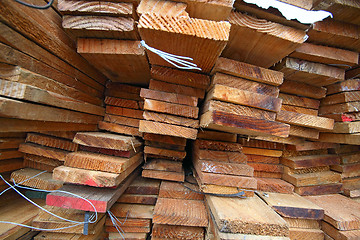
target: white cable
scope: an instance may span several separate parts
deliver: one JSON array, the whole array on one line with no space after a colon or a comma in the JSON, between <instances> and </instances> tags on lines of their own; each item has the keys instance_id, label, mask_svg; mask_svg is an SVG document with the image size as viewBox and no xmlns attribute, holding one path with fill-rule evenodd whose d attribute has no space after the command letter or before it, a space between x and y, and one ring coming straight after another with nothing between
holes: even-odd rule
<instances>
[{"instance_id":1,"label":"white cable","mask_svg":"<svg viewBox=\"0 0 360 240\"><path fill-rule=\"evenodd\" d=\"M143 40L140 42L143 47L156 54L162 58L169 63L176 67L180 69L191 70L200 70L201 72L201 68L197 67L198 66L194 63L185 60L188 60L193 61L193 58L189 57L180 56L171 54L154 48L146 44L144 40Z\"/></svg>"}]
</instances>

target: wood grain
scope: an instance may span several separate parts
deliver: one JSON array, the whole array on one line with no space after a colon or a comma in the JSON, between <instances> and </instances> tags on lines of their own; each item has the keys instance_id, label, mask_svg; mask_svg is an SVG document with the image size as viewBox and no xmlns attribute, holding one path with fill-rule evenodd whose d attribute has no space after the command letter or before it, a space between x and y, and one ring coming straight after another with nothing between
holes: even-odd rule
<instances>
[{"instance_id":1,"label":"wood grain","mask_svg":"<svg viewBox=\"0 0 360 240\"><path fill-rule=\"evenodd\" d=\"M197 107L198 100L197 97L194 97L175 93L171 93L167 92L154 90L142 88L140 94L142 98L158 100L162 101L167 102L185 105Z\"/></svg>"},{"instance_id":2,"label":"wood grain","mask_svg":"<svg viewBox=\"0 0 360 240\"><path fill-rule=\"evenodd\" d=\"M288 93L297 95L316 99L321 99L325 97L327 93L327 89L324 87L314 86L310 84L307 84L303 82L299 81L292 81L288 79L286 79L280 87L280 91L284 93ZM329 86L333 86L331 85L330 85L326 87L328 88Z\"/></svg>"},{"instance_id":3,"label":"wood grain","mask_svg":"<svg viewBox=\"0 0 360 240\"><path fill-rule=\"evenodd\" d=\"M50 173L44 172L46 173L41 173L42 171L40 170L28 168L25 168L12 172L11 177L16 183L22 185L34 188L45 190L56 190L62 187L63 183L63 181L52 179L52 174ZM39 176L34 176L37 175Z\"/></svg>"},{"instance_id":4,"label":"wood grain","mask_svg":"<svg viewBox=\"0 0 360 240\"><path fill-rule=\"evenodd\" d=\"M321 117L310 115L288 111L281 110L277 115L276 120L282 122L286 123L300 126L305 127L313 128L321 130L332 130L334 126L334 120L332 119Z\"/></svg>"},{"instance_id":5,"label":"wood grain","mask_svg":"<svg viewBox=\"0 0 360 240\"><path fill-rule=\"evenodd\" d=\"M179 116L187 117L196 119L198 117L199 109L196 107L177 104L160 101L149 99L145 99L144 104L144 110L153 111L155 112L166 113Z\"/></svg>"},{"instance_id":6,"label":"wood grain","mask_svg":"<svg viewBox=\"0 0 360 240\"><path fill-rule=\"evenodd\" d=\"M19 151L25 153L40 156L55 159L63 162L64 161L65 161L66 156L69 152L67 151L53 148L41 146L36 144L28 143L24 143L19 145Z\"/></svg>"},{"instance_id":7,"label":"wood grain","mask_svg":"<svg viewBox=\"0 0 360 240\"><path fill-rule=\"evenodd\" d=\"M171 136L176 137L180 137L188 139L196 139L197 131L196 129L189 128L163 123L148 121L141 120L140 122L139 129L140 132L150 133L155 134Z\"/></svg>"}]
</instances>

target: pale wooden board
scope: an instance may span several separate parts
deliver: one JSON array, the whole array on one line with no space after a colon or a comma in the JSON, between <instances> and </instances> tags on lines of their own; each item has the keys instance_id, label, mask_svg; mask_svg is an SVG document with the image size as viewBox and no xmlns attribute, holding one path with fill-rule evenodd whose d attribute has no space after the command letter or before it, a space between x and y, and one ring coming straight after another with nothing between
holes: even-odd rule
<instances>
[{"instance_id":1,"label":"pale wooden board","mask_svg":"<svg viewBox=\"0 0 360 240\"><path fill-rule=\"evenodd\" d=\"M198 100L196 97L189 96L175 93L171 93L162 91L158 91L149 89L142 88L140 94L142 98L159 100L162 101L191 106L197 106Z\"/></svg>"},{"instance_id":2,"label":"pale wooden board","mask_svg":"<svg viewBox=\"0 0 360 240\"><path fill-rule=\"evenodd\" d=\"M193 159L193 163L194 162L199 165L199 169L203 172L222 174L240 176L248 176L252 177L253 175L254 169L248 164L242 164L226 162L222 163L222 162L203 160Z\"/></svg>"},{"instance_id":3,"label":"pale wooden board","mask_svg":"<svg viewBox=\"0 0 360 240\"><path fill-rule=\"evenodd\" d=\"M195 140L196 139L197 131L196 129L188 128L180 126L163 123L148 121L141 120L140 122L139 129L140 132L157 134L162 135L185 138L186 139L191 139Z\"/></svg>"},{"instance_id":4,"label":"pale wooden board","mask_svg":"<svg viewBox=\"0 0 360 240\"><path fill-rule=\"evenodd\" d=\"M71 141L59 138L46 135L39 134L33 133L28 133L26 138L26 142L29 142L49 147L61 149L69 151L77 151L78 147L78 144L71 142Z\"/></svg>"},{"instance_id":5,"label":"pale wooden board","mask_svg":"<svg viewBox=\"0 0 360 240\"><path fill-rule=\"evenodd\" d=\"M320 185L331 184L340 183L341 181L341 175L338 173L331 171L317 172L313 173L295 174L288 174L285 166L284 171L284 172L282 176L282 179L289 182L295 186L297 187L314 186Z\"/></svg>"},{"instance_id":6,"label":"pale wooden board","mask_svg":"<svg viewBox=\"0 0 360 240\"><path fill-rule=\"evenodd\" d=\"M293 218L283 217L283 218L288 224L290 228L294 228L309 229L321 229L321 220L303 219L297 218Z\"/></svg>"},{"instance_id":7,"label":"pale wooden board","mask_svg":"<svg viewBox=\"0 0 360 240\"><path fill-rule=\"evenodd\" d=\"M182 2L177 3L177 2L166 1L160 0L141 0L139 4L136 10L136 11L139 16L142 14L146 13L150 13L152 12L164 15L176 16L189 17L188 13L185 10L187 6L187 4Z\"/></svg>"},{"instance_id":8,"label":"pale wooden board","mask_svg":"<svg viewBox=\"0 0 360 240\"><path fill-rule=\"evenodd\" d=\"M19 170L12 172L11 177L16 183L22 185L34 188L45 190L56 190L62 187L63 185L63 181L60 181L52 178L52 174L47 172L41 173L42 171L40 170L28 168L24 168Z\"/></svg>"},{"instance_id":9,"label":"pale wooden board","mask_svg":"<svg viewBox=\"0 0 360 240\"><path fill-rule=\"evenodd\" d=\"M228 19L231 24L231 29L229 38L229 42L223 52L221 56L228 58L248 63L262 67L268 68L270 67L292 52L302 43L306 41L306 35L305 31L300 30L262 19L259 19L246 14L235 11L232 11ZM241 37L245 35L248 36L247 38Z\"/></svg>"},{"instance_id":10,"label":"pale wooden board","mask_svg":"<svg viewBox=\"0 0 360 240\"><path fill-rule=\"evenodd\" d=\"M149 195L131 194L122 194L120 198L117 201L117 202L122 203L141 204L146 205L155 205L156 201L157 201L158 195ZM150 226L150 223L149 224Z\"/></svg>"},{"instance_id":11,"label":"pale wooden board","mask_svg":"<svg viewBox=\"0 0 360 240\"><path fill-rule=\"evenodd\" d=\"M322 222L322 228L324 232L334 239L339 240L354 240L359 239L360 235L360 230L354 230L340 231L331 225L326 222Z\"/></svg>"},{"instance_id":12,"label":"pale wooden board","mask_svg":"<svg viewBox=\"0 0 360 240\"><path fill-rule=\"evenodd\" d=\"M328 155L309 155L305 156L285 157L281 158L281 163L284 165L294 169L300 169L312 167L318 167L341 164L340 163L340 158L336 155L330 154L326 154Z\"/></svg>"},{"instance_id":13,"label":"pale wooden board","mask_svg":"<svg viewBox=\"0 0 360 240\"><path fill-rule=\"evenodd\" d=\"M221 162L246 163L247 161L247 155L244 154L240 152L222 151L216 151L205 149L200 149L194 148L192 154L193 152L193 159L208 160L217 161Z\"/></svg>"},{"instance_id":14,"label":"pale wooden board","mask_svg":"<svg viewBox=\"0 0 360 240\"><path fill-rule=\"evenodd\" d=\"M159 198L155 207L154 212L153 222L157 224L167 224L174 225L187 226L206 227L208 223L208 217L206 211L205 206L203 201L195 200L169 199L171 198Z\"/></svg>"},{"instance_id":15,"label":"pale wooden board","mask_svg":"<svg viewBox=\"0 0 360 240\"><path fill-rule=\"evenodd\" d=\"M19 151L25 153L54 159L61 161L65 161L66 156L69 152L67 151L53 148L41 146L36 144L28 143L22 143L24 144L20 144Z\"/></svg>"},{"instance_id":16,"label":"pale wooden board","mask_svg":"<svg viewBox=\"0 0 360 240\"><path fill-rule=\"evenodd\" d=\"M147 233L122 233L125 238L129 240L146 240L147 238ZM118 232L113 232L115 233L109 233L108 236L109 240L121 240L123 239L119 234Z\"/></svg>"},{"instance_id":17,"label":"pale wooden board","mask_svg":"<svg viewBox=\"0 0 360 240\"><path fill-rule=\"evenodd\" d=\"M320 240L324 240L324 233L322 230L318 229L310 229L294 228L290 228L290 239L307 240L305 239Z\"/></svg>"},{"instance_id":18,"label":"pale wooden board","mask_svg":"<svg viewBox=\"0 0 360 240\"><path fill-rule=\"evenodd\" d=\"M153 226L152 235L152 239L180 239L199 240L203 240L204 238L204 228L200 227L182 226L178 226L162 224L156 224L156 222Z\"/></svg>"},{"instance_id":19,"label":"pale wooden board","mask_svg":"<svg viewBox=\"0 0 360 240\"><path fill-rule=\"evenodd\" d=\"M152 13L141 14L138 26L139 32L142 39L150 46L169 53L182 56L192 57L194 62L205 73L209 73L214 65L221 52L224 48L227 42L229 36L230 26L229 22L212 22L199 19L190 18L192 22L189 22L189 19L179 17L163 16ZM148 51L149 60L152 65L171 66L171 65L158 56ZM202 48L195 48L192 46L200 46L201 44ZM188 27L186 28L179 27L185 25ZM207 29L206 33L201 30L203 29ZM207 49L207 51L203 51L203 49Z\"/></svg>"},{"instance_id":20,"label":"pale wooden board","mask_svg":"<svg viewBox=\"0 0 360 240\"><path fill-rule=\"evenodd\" d=\"M222 232L260 235L279 236L285 237L289 235L289 228L285 221L278 215L258 197L242 199L236 198L229 198L210 196L206 196L206 200L210 210L215 220L216 225Z\"/></svg>"},{"instance_id":21,"label":"pale wooden board","mask_svg":"<svg viewBox=\"0 0 360 240\"><path fill-rule=\"evenodd\" d=\"M242 145L238 143L225 142L220 140L218 141L209 140L197 139L194 143L194 147L196 148L210 150L220 151L224 151L237 152L242 153Z\"/></svg>"},{"instance_id":22,"label":"pale wooden board","mask_svg":"<svg viewBox=\"0 0 360 240\"><path fill-rule=\"evenodd\" d=\"M329 118L320 117L306 114L299 113L288 111L281 110L277 115L276 120L282 122L294 125L322 130L332 130L334 127L334 120Z\"/></svg>"},{"instance_id":23,"label":"pale wooden board","mask_svg":"<svg viewBox=\"0 0 360 240\"><path fill-rule=\"evenodd\" d=\"M117 217L122 218L126 218L126 216L129 218L147 219L151 219L153 218L154 206L148 205L139 205L129 204L115 203L111 209L109 210Z\"/></svg>"}]
</instances>

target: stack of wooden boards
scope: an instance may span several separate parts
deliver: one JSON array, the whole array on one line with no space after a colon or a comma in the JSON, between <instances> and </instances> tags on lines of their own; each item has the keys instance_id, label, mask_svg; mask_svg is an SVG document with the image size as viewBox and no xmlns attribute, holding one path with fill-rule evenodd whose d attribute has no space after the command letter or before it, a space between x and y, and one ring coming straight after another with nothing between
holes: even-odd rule
<instances>
[{"instance_id":1,"label":"stack of wooden boards","mask_svg":"<svg viewBox=\"0 0 360 240\"><path fill-rule=\"evenodd\" d=\"M214 74L210 88L208 90L200 119L200 127L222 131L248 135L272 135L280 137L288 137L289 133L289 125L275 121L276 116L281 108L281 101L278 97L279 92L278 87L283 81L283 73L224 58L219 58L217 61L212 73Z\"/></svg>"},{"instance_id":2,"label":"stack of wooden boards","mask_svg":"<svg viewBox=\"0 0 360 240\"><path fill-rule=\"evenodd\" d=\"M106 86L105 94L105 98L104 102L106 106L106 110L105 115L103 121L100 121L98 125L99 129L125 135L136 136L140 137L143 135L139 131L139 123L142 118L143 120L143 102L140 97L140 87L123 84L118 83L108 82Z\"/></svg>"},{"instance_id":3,"label":"stack of wooden boards","mask_svg":"<svg viewBox=\"0 0 360 240\"><path fill-rule=\"evenodd\" d=\"M148 179L138 176L129 186L112 207L110 211L118 220L120 234L109 217L107 217L105 225L109 240L133 239L140 240L146 240L153 227L153 223L152 223L154 207L159 194L160 184L160 180Z\"/></svg>"},{"instance_id":4,"label":"stack of wooden boards","mask_svg":"<svg viewBox=\"0 0 360 240\"><path fill-rule=\"evenodd\" d=\"M198 115L199 111L198 104L198 100L204 98L205 90L210 81L209 77L202 74L185 71L159 66L152 66L151 71L152 80L150 80L149 89L142 88L140 94L144 101L144 110L143 117L145 120L140 121L139 131L144 133L145 145L144 152L147 163L144 166L143 176L175 181L184 181L184 172L182 166L182 161L186 156L185 145L186 147L186 139L196 139L199 125Z\"/></svg>"},{"instance_id":5,"label":"stack of wooden boards","mask_svg":"<svg viewBox=\"0 0 360 240\"><path fill-rule=\"evenodd\" d=\"M236 135L234 134L206 130L200 132L197 140L193 141L192 157L194 168L194 175L202 192L216 194L236 194L244 190L243 196L254 196L254 191L257 187L257 183L254 177L254 171L252 167L246 164L247 162L247 158L243 151L241 144L236 143Z\"/></svg>"},{"instance_id":6,"label":"stack of wooden boards","mask_svg":"<svg viewBox=\"0 0 360 240\"><path fill-rule=\"evenodd\" d=\"M194 186L190 187L185 187L182 183L178 183L166 181L162 181L160 187L159 197L155 206L153 220L154 225L152 231L152 240L171 239L178 239L182 240L189 239L194 239L199 240L204 239L204 229L208 224L208 216L206 211L206 207L203 200L204 196L196 192L199 190ZM187 179L193 182L192 178Z\"/></svg>"},{"instance_id":7,"label":"stack of wooden boards","mask_svg":"<svg viewBox=\"0 0 360 240\"><path fill-rule=\"evenodd\" d=\"M322 222L322 229L326 235L326 239L333 240L352 240L359 239L360 235L360 223L359 219L360 213L360 203L352 200L344 196L337 194L332 195L312 196L305 197L314 203L324 209L324 219Z\"/></svg>"},{"instance_id":8,"label":"stack of wooden boards","mask_svg":"<svg viewBox=\"0 0 360 240\"><path fill-rule=\"evenodd\" d=\"M288 145L286 151L284 151L281 162L284 166L284 170L282 178L295 186L295 192L301 195L316 195L337 193L341 192L341 175L338 173L331 170L329 166L340 164L340 158L335 154L328 153L328 149L334 147L335 144L318 142L312 142L308 141L300 145Z\"/></svg>"},{"instance_id":9,"label":"stack of wooden boards","mask_svg":"<svg viewBox=\"0 0 360 240\"><path fill-rule=\"evenodd\" d=\"M243 137L239 135L237 141L238 143L242 145L243 152L247 157L247 164L254 168L254 175L257 181L257 190L268 192L291 193L294 191L293 185L281 179L283 171L283 166L280 162L280 157L282 156L285 145L281 143L273 142L262 140L252 139Z\"/></svg>"}]
</instances>

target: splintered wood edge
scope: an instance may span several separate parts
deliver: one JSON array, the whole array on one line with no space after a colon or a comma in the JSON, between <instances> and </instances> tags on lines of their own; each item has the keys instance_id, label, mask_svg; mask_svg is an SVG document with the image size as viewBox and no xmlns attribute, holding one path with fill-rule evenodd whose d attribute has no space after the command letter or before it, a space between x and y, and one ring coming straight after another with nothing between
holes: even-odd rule
<instances>
[{"instance_id":1,"label":"splintered wood edge","mask_svg":"<svg viewBox=\"0 0 360 240\"><path fill-rule=\"evenodd\" d=\"M146 13L142 14L139 20L138 28L153 29L155 30L181 34L219 41L228 41L231 24L227 22L219 22L200 19L179 17L171 16L162 16L155 13ZM203 30L206 29L206 31Z\"/></svg>"}]
</instances>

